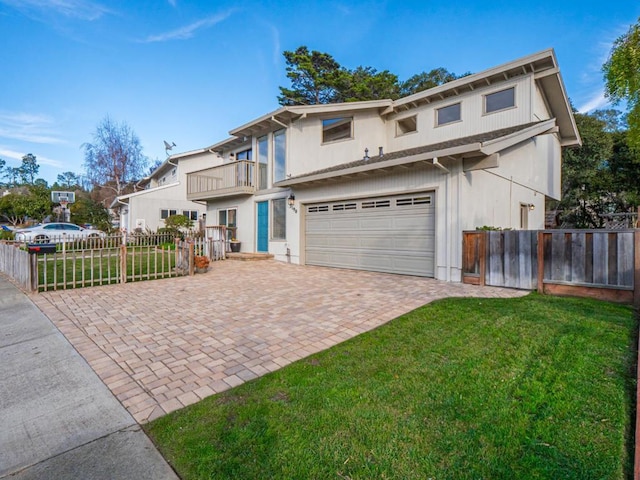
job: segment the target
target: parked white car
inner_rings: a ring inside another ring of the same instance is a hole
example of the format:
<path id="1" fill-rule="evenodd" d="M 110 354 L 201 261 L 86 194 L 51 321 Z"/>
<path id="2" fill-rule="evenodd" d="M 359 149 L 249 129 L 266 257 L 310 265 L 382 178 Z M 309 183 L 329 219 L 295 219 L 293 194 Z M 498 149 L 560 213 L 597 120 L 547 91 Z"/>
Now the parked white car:
<path id="1" fill-rule="evenodd" d="M 41 243 L 60 243 L 80 240 L 105 238 L 106 234 L 100 230 L 84 228 L 74 224 L 58 222 L 53 223 L 39 224 L 31 227 L 14 230 L 15 240 L 19 241 Z"/>

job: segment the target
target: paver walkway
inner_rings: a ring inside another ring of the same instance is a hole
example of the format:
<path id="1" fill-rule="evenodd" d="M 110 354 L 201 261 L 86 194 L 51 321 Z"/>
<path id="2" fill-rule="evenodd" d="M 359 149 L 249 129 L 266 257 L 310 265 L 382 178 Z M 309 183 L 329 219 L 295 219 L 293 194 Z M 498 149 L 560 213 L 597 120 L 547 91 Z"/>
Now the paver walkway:
<path id="1" fill-rule="evenodd" d="M 33 301 L 56 325 L 139 423 L 143 423 L 255 378 L 383 324 L 400 315 L 436 299 L 452 296 L 510 297 L 527 294 L 517 290 L 446 283 L 431 279 L 357 271 L 293 265 L 270 260 L 255 262 L 226 261 L 213 263 L 209 273 L 188 277 L 43 293 L 32 296 Z"/>

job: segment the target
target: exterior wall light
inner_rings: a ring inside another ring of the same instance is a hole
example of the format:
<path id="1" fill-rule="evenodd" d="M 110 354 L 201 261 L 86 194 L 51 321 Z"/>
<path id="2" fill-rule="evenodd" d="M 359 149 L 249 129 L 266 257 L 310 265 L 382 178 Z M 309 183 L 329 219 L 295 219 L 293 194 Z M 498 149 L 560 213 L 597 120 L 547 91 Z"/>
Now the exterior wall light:
<path id="1" fill-rule="evenodd" d="M 295 197 L 293 193 L 291 193 L 287 199 L 288 206 L 295 212 L 297 213 L 297 209 L 295 207 Z"/>
<path id="2" fill-rule="evenodd" d="M 528 206 L 530 211 L 533 211 L 535 209 L 535 205 L 533 204 L 529 204 Z"/>

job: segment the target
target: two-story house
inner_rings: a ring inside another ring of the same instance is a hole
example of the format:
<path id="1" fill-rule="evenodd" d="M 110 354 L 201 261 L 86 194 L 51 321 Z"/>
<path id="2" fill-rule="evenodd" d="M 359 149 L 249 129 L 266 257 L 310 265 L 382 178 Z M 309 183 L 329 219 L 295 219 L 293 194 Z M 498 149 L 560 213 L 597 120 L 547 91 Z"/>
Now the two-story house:
<path id="1" fill-rule="evenodd" d="M 207 203 L 207 223 L 233 227 L 244 251 L 273 253 L 276 259 L 296 263 L 435 277 L 443 280 L 460 281 L 462 231 L 484 226 L 518 229 L 544 229 L 545 197 L 560 198 L 561 147 L 581 143 L 553 50 L 548 50 L 397 100 L 384 100 L 322 105 L 283 107 L 230 131 L 231 137 L 210 147 L 223 164 L 187 174 L 187 199 Z"/>
<path id="2" fill-rule="evenodd" d="M 219 159 L 215 154 L 205 148 L 193 151 L 171 155 L 148 176 L 139 183 L 142 190 L 132 193 L 116 197 L 111 205 L 111 209 L 117 212 L 119 217 L 120 227 L 130 231 L 149 229 L 155 231 L 159 228 L 164 227 L 164 220 L 171 215 L 184 214 L 196 223 L 206 212 L 206 203 L 187 200 L 186 178 L 188 173 L 215 164 Z"/>

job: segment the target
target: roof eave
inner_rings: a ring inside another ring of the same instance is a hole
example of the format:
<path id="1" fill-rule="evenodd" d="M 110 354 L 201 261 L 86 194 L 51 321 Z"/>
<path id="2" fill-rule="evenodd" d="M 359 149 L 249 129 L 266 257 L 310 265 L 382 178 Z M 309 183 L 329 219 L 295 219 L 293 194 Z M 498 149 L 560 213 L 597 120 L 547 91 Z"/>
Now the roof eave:
<path id="1" fill-rule="evenodd" d="M 345 176 L 404 165 L 421 162 L 435 158 L 460 155 L 477 152 L 480 152 L 481 143 L 472 143 L 469 144 L 402 157 L 386 161 L 378 161 L 338 170 L 293 178 L 274 183 L 274 187 L 285 187 L 318 181 L 332 178 Z"/>

